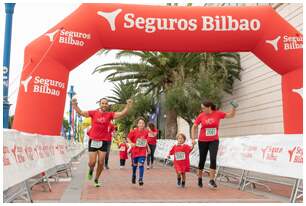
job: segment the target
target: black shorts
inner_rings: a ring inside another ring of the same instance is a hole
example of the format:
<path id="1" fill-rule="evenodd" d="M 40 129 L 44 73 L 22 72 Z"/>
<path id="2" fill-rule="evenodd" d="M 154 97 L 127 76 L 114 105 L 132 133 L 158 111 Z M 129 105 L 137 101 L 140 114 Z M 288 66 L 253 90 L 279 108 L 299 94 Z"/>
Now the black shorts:
<path id="1" fill-rule="evenodd" d="M 93 140 L 91 139 L 89 139 L 88 147 L 88 151 L 90 152 L 94 152 L 98 151 L 107 152 L 108 148 L 108 147 L 111 143 L 111 141 L 99 141 L 101 145 L 102 146 L 98 148 L 94 147 L 91 145 Z"/>

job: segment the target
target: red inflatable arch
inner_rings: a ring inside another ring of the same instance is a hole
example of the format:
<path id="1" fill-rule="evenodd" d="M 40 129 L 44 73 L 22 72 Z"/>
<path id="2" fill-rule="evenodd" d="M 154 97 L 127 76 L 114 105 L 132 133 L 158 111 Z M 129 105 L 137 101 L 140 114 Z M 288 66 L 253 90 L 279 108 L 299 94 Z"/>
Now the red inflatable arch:
<path id="1" fill-rule="evenodd" d="M 114 4 L 82 4 L 78 9 L 50 30 L 29 44 L 25 50 L 25 56 L 13 127 L 18 130 L 33 133 L 52 135 L 59 135 L 60 133 L 66 95 L 69 72 L 102 48 L 109 49 L 184 52 L 244 52 L 249 51 L 253 53 L 271 68 L 282 76 L 283 117 L 284 121 L 284 133 L 292 133 L 299 134 L 303 133 L 302 106 L 302 35 L 270 7 L 180 7 Z"/>

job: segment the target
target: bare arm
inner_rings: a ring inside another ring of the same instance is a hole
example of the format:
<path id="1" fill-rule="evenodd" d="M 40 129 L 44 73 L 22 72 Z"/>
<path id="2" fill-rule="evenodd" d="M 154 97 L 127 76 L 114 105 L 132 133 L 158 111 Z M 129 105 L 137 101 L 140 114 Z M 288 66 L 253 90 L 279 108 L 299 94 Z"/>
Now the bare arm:
<path id="1" fill-rule="evenodd" d="M 192 127 L 191 131 L 192 145 L 196 144 L 195 143 L 195 138 L 197 134 L 196 135 L 196 131 L 198 127 L 199 126 L 194 124 Z"/>
<path id="2" fill-rule="evenodd" d="M 71 101 L 73 109 L 80 115 L 84 117 L 89 117 L 89 115 L 87 111 L 82 111 L 78 106 L 77 99 L 73 98 L 75 99 L 72 99 L 72 103 Z"/>
<path id="3" fill-rule="evenodd" d="M 230 112 L 227 112 L 225 116 L 225 118 L 231 118 L 235 116 L 236 111 L 237 110 L 233 107 Z"/>
<path id="4" fill-rule="evenodd" d="M 115 112 L 114 117 L 114 119 L 116 119 L 126 116 L 129 110 L 132 106 L 132 102 L 133 103 L 131 99 L 130 99 L 126 101 L 128 102 L 127 103 L 124 109 L 120 112 Z"/>
<path id="5" fill-rule="evenodd" d="M 225 118 L 230 118 L 234 117 L 236 112 L 236 108 L 239 106 L 235 101 L 231 101 L 230 103 L 232 106 L 232 110 L 229 112 L 227 112 Z"/>

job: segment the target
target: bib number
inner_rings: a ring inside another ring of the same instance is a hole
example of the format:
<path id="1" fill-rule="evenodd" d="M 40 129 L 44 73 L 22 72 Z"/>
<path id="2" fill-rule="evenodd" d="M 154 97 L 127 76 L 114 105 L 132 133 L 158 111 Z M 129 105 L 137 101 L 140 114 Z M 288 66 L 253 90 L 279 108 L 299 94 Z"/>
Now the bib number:
<path id="1" fill-rule="evenodd" d="M 217 129 L 215 128 L 206 128 L 206 136 L 215 136 L 217 133 Z"/>
<path id="2" fill-rule="evenodd" d="M 176 160 L 185 160 L 185 153 L 183 152 L 176 152 L 175 155 Z"/>
<path id="3" fill-rule="evenodd" d="M 148 136 L 152 138 L 155 137 L 155 133 L 149 133 Z"/>
<path id="4" fill-rule="evenodd" d="M 98 141 L 92 140 L 91 143 L 91 147 L 94 148 L 101 148 L 102 146 L 103 141 L 102 143 L 102 141 Z"/>
<path id="5" fill-rule="evenodd" d="M 144 139 L 142 139 L 138 138 L 136 141 L 136 146 L 139 147 L 146 147 L 147 143 L 148 142 Z"/>
<path id="6" fill-rule="evenodd" d="M 120 151 L 124 152 L 125 151 L 125 147 L 120 147 Z"/>

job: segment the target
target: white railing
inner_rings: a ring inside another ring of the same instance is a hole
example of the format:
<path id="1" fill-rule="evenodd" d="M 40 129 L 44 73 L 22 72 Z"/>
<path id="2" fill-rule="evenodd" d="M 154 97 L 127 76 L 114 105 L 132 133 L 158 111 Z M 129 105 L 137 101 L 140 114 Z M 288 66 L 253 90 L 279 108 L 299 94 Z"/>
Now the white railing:
<path id="1" fill-rule="evenodd" d="M 78 156 L 86 150 L 82 144 L 68 144 L 64 137 L 60 136 L 53 136 L 41 135 L 25 133 L 14 130 L 10 130 L 4 129 L 3 136 L 3 188 L 4 194 L 12 190 L 22 190 L 18 185 L 27 185 L 34 177 L 41 176 L 44 178 L 48 179 L 47 175 L 51 176 L 50 172 L 56 173 L 57 168 L 65 166 L 68 169 L 72 159 Z M 7 195 L 7 202 L 11 199 L 10 195 Z M 23 186 L 24 190 L 30 188 Z"/>
<path id="2" fill-rule="evenodd" d="M 249 175 L 254 172 L 281 177 L 292 178 L 298 180 L 303 180 L 303 134 L 292 135 L 278 134 L 275 135 L 258 135 L 230 138 L 224 138 L 220 139 L 217 161 L 217 165 L 221 168 L 220 172 L 224 171 L 223 168 L 233 168 L 242 171 L 243 176 L 240 173 L 236 175 L 240 180 L 240 189 L 244 189 L 247 184 L 252 183 L 260 183 L 250 180 L 255 178 Z M 171 148 L 176 142 L 175 140 L 165 139 L 159 139 L 157 145 L 155 155 L 156 158 L 165 159 Z M 198 166 L 199 156 L 198 146 L 196 144 L 194 149 L 190 155 L 190 162 L 191 166 L 196 167 Z M 293 190 L 297 185 L 293 182 Z M 209 162 L 209 154 L 206 162 Z M 170 160 L 174 160 L 172 156 Z M 290 201 L 296 201 L 294 199 Z"/>

